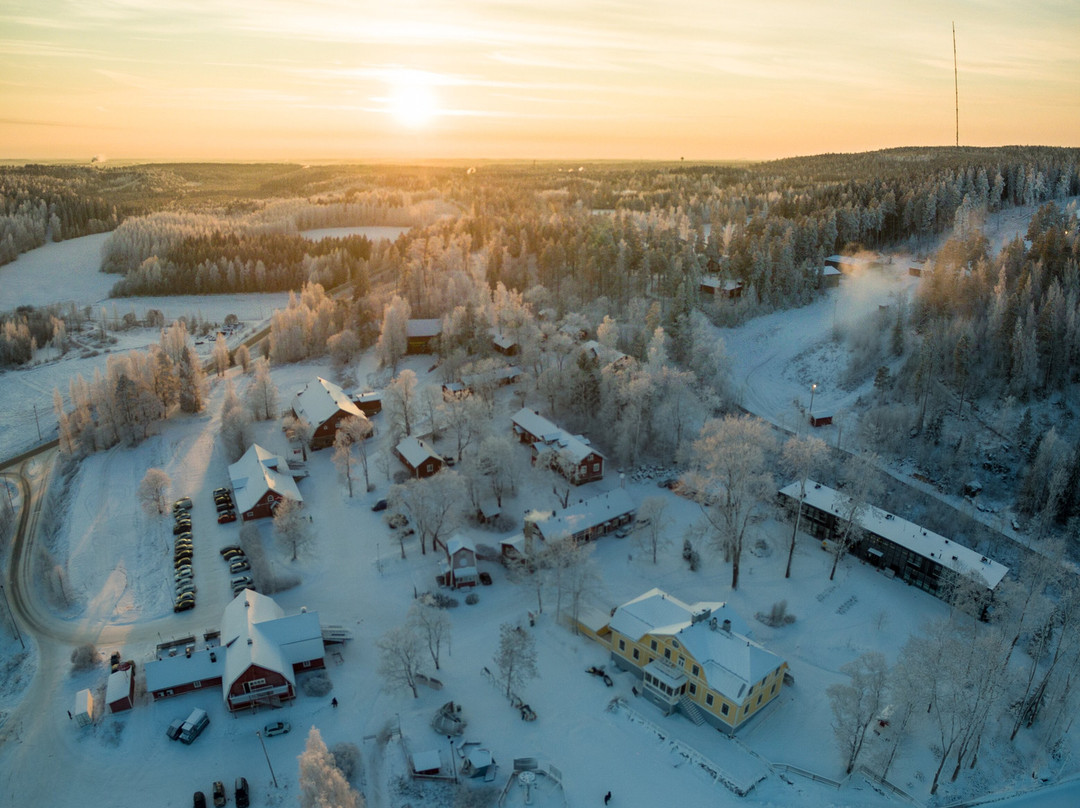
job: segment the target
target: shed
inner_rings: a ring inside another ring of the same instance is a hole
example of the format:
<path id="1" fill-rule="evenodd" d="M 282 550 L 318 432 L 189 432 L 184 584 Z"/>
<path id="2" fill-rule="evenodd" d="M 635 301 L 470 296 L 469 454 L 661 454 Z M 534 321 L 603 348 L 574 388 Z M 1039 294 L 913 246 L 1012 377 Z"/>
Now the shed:
<path id="1" fill-rule="evenodd" d="M 91 724 L 93 720 L 93 698 L 90 689 L 84 689 L 79 691 L 75 695 L 75 708 L 73 712 L 73 717 L 78 726 L 82 727 Z"/>
<path id="2" fill-rule="evenodd" d="M 833 420 L 832 414 L 816 414 L 818 415 L 811 414 L 809 418 L 810 425 L 815 428 L 831 425 Z"/>
<path id="3" fill-rule="evenodd" d="M 443 458 L 426 442 L 410 436 L 405 438 L 398 443 L 394 450 L 395 454 L 408 469 L 414 477 L 421 478 L 431 476 L 441 470 L 444 464 Z"/>
<path id="4" fill-rule="evenodd" d="M 352 397 L 353 402 L 367 417 L 378 413 L 382 410 L 382 396 L 381 392 L 367 391 L 369 392 L 354 393 Z"/>
<path id="5" fill-rule="evenodd" d="M 833 266 L 825 266 L 822 271 L 822 286 L 826 288 L 839 287 L 839 281 L 843 273 L 837 268 Z"/>
<path id="6" fill-rule="evenodd" d="M 111 713 L 116 713 L 133 708 L 134 696 L 134 672 L 132 667 L 128 666 L 111 673 L 107 681 L 106 696 L 106 702 Z"/>
<path id="7" fill-rule="evenodd" d="M 432 349 L 432 343 L 441 335 L 442 323 L 440 319 L 434 318 L 430 319 L 409 319 L 406 324 L 407 354 L 413 354 L 431 353 Z"/>
<path id="8" fill-rule="evenodd" d="M 411 763 L 414 774 L 427 775 L 433 775 L 438 774 L 441 768 L 441 762 L 439 754 L 437 750 L 428 750 L 413 753 Z"/>

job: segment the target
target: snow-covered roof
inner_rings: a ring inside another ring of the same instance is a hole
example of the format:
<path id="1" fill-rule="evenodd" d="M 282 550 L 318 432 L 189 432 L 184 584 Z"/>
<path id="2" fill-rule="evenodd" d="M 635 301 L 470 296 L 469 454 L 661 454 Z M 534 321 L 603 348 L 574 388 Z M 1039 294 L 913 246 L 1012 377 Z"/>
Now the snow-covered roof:
<path id="1" fill-rule="evenodd" d="M 647 635 L 676 637 L 701 668 L 709 687 L 734 702 L 741 703 L 747 695 L 751 685 L 760 681 L 783 664 L 783 659 L 750 639 L 745 622 L 724 602 L 701 602 L 691 605 L 655 588 L 617 608 L 610 622 L 611 629 L 638 642 Z M 724 621 L 730 621 L 726 630 Z"/>
<path id="2" fill-rule="evenodd" d="M 582 349 L 586 350 L 592 353 L 597 360 L 602 363 L 605 367 L 631 358 L 627 354 L 602 344 L 595 340 L 590 340 L 582 343 Z"/>
<path id="3" fill-rule="evenodd" d="M 317 613 L 309 612 L 286 616 L 280 606 L 269 597 L 247 588 L 226 606 L 222 622 L 221 637 L 226 659 L 223 677 L 223 693 L 227 696 L 232 684 L 251 666 L 256 665 L 281 674 L 294 685 L 293 663 L 320 658 L 323 654 L 322 635 Z"/>
<path id="4" fill-rule="evenodd" d="M 834 276 L 843 274 L 839 269 L 833 266 L 825 266 L 822 271 L 822 276 Z"/>
<path id="5" fill-rule="evenodd" d="M 446 551 L 451 557 L 457 552 L 463 549 L 467 550 L 475 554 L 476 551 L 475 544 L 470 538 L 456 534 L 446 542 Z"/>
<path id="6" fill-rule="evenodd" d="M 1007 567 L 986 557 L 975 551 L 889 512 L 870 505 L 858 518 L 861 527 L 865 530 L 932 560 L 961 575 L 970 573 L 979 577 L 989 589 L 994 589 L 1008 571 Z M 849 497 L 825 485 L 807 480 L 805 502 L 811 506 L 839 517 L 843 517 L 846 504 L 851 501 Z M 780 493 L 792 499 L 799 499 L 799 483 L 795 482 L 781 489 Z"/>
<path id="7" fill-rule="evenodd" d="M 548 449 L 567 455 L 575 462 L 579 463 L 591 454 L 603 457 L 601 453 L 593 447 L 581 436 L 574 436 L 554 424 L 534 411 L 523 407 L 511 418 L 516 431 L 522 430 L 539 438 L 539 445 L 533 444 L 537 452 Z"/>
<path id="8" fill-rule="evenodd" d="M 556 540 L 563 537 L 572 536 L 592 528 L 634 512 L 637 506 L 625 489 L 619 488 L 580 502 L 561 511 L 540 511 L 534 510 L 525 515 L 525 520 L 535 525 L 546 540 Z"/>
<path id="9" fill-rule="evenodd" d="M 111 672 L 107 680 L 106 695 L 106 703 L 111 704 L 129 696 L 131 692 L 132 669 L 130 667 Z"/>
<path id="10" fill-rule="evenodd" d="M 742 287 L 742 282 L 734 279 L 723 279 L 710 275 L 705 275 L 701 277 L 700 285 L 709 287 L 715 289 L 722 289 L 729 292 L 738 289 Z"/>
<path id="11" fill-rule="evenodd" d="M 344 392 L 341 387 L 321 377 L 317 377 L 316 383 L 310 383 L 297 393 L 292 404 L 295 413 L 316 428 L 333 417 L 340 410 L 348 415 L 361 418 L 365 417 L 358 407 Z"/>
<path id="12" fill-rule="evenodd" d="M 442 328 L 442 320 L 435 318 L 433 319 L 410 319 L 407 321 L 406 334 L 408 338 L 426 338 L 438 336 L 441 332 Z"/>
<path id="13" fill-rule="evenodd" d="M 517 341 L 512 337 L 493 330 L 492 335 L 493 344 L 498 348 L 504 350 L 508 350 L 517 345 Z"/>
<path id="14" fill-rule="evenodd" d="M 413 469 L 418 468 L 429 459 L 442 460 L 441 456 L 426 442 L 411 436 L 403 439 L 396 445 L 396 450 Z"/>
<path id="15" fill-rule="evenodd" d="M 225 655 L 221 648 L 196 650 L 188 657 L 183 653 L 157 660 L 148 661 L 144 666 L 147 691 L 152 693 L 169 689 L 199 681 L 204 681 L 222 677 L 224 673 L 225 663 Z"/>
<path id="16" fill-rule="evenodd" d="M 290 472 L 285 459 L 270 452 L 257 444 L 252 444 L 240 459 L 229 467 L 229 474 L 236 504 L 240 512 L 248 512 L 269 490 L 300 503 L 303 499 Z"/>
<path id="17" fill-rule="evenodd" d="M 412 764 L 414 772 L 434 772 L 440 770 L 441 766 L 441 762 L 439 754 L 437 750 L 426 750 L 412 753 Z"/>
<path id="18" fill-rule="evenodd" d="M 868 268 L 876 262 L 876 258 L 863 256 L 846 256 L 834 254 L 829 256 L 825 259 L 826 263 L 833 263 L 840 265 L 849 266 L 855 268 Z"/>

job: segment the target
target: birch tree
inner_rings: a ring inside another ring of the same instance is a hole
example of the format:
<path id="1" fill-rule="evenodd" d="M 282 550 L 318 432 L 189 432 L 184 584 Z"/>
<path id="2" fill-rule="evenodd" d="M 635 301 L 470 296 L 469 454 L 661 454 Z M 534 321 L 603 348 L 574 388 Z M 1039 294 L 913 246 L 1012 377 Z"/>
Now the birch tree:
<path id="1" fill-rule="evenodd" d="M 312 725 L 304 751 L 299 757 L 299 801 L 301 808 L 364 808 L 365 803 L 363 799 L 349 784 L 322 739 L 319 730 Z"/>
<path id="2" fill-rule="evenodd" d="M 433 598 L 428 594 L 414 601 L 409 611 L 407 622 L 419 636 L 427 648 L 436 670 L 440 670 L 440 655 L 442 646 L 445 641 L 449 646 L 450 638 L 450 621 L 445 611 L 435 606 Z"/>
<path id="3" fill-rule="evenodd" d="M 493 659 L 499 674 L 499 679 L 505 686 L 505 694 L 509 699 L 514 691 L 521 689 L 530 680 L 538 676 L 536 648 L 533 636 L 520 627 L 509 623 L 505 623 L 500 626 L 500 637 L 498 649 Z"/>
<path id="4" fill-rule="evenodd" d="M 457 471 L 445 469 L 430 477 L 411 480 L 404 484 L 391 486 L 388 498 L 391 509 L 407 515 L 420 540 L 422 554 L 426 554 L 426 550 L 429 540 L 434 550 L 436 542 L 455 528 L 460 517 L 462 504 L 465 500 L 465 486 Z"/>
<path id="5" fill-rule="evenodd" d="M 279 502 L 274 510 L 273 523 L 274 534 L 277 541 L 285 549 L 291 553 L 291 560 L 296 561 L 300 551 L 310 543 L 311 535 L 308 529 L 308 520 L 303 516 L 301 504 L 287 498 Z"/>
<path id="6" fill-rule="evenodd" d="M 422 671 L 422 654 L 421 639 L 413 626 L 406 624 L 391 629 L 382 635 L 377 642 L 379 653 L 379 672 L 384 678 L 391 689 L 402 689 L 407 688 L 411 691 L 414 698 L 418 698 L 417 677 Z"/>
<path id="7" fill-rule="evenodd" d="M 868 652 L 840 668 L 841 672 L 849 676 L 849 683 L 829 685 L 826 692 L 833 711 L 833 728 L 837 741 L 846 760 L 846 774 L 853 771 L 866 739 L 867 733 L 872 723 L 880 714 L 885 705 L 888 668 L 884 655 L 878 652 Z"/>
<path id="8" fill-rule="evenodd" d="M 874 454 L 867 455 L 850 455 L 846 458 L 843 472 L 844 484 L 843 492 L 837 492 L 835 506 L 838 512 L 838 530 L 832 542 L 833 561 L 830 573 L 829 580 L 833 580 L 840 559 L 859 538 L 862 532 L 861 520 L 870 510 L 873 500 L 878 494 L 880 486 L 876 468 L 878 457 Z"/>
<path id="9" fill-rule="evenodd" d="M 277 411 L 278 397 L 278 389 L 271 379 L 269 360 L 264 357 L 255 362 L 253 377 L 246 390 L 246 398 L 255 420 L 269 420 L 274 417 Z"/>
<path id="10" fill-rule="evenodd" d="M 781 463 L 787 473 L 794 476 L 799 485 L 799 495 L 795 521 L 790 542 L 785 574 L 785 578 L 790 578 L 797 533 L 801 521 L 802 503 L 805 498 L 805 490 L 807 481 L 824 458 L 827 450 L 824 441 L 814 436 L 793 436 L 786 441 L 782 450 Z"/>
<path id="11" fill-rule="evenodd" d="M 168 512 L 169 504 L 167 494 L 172 481 L 164 470 L 157 468 L 149 468 L 145 474 L 139 486 L 137 496 L 144 510 L 149 514 L 156 514 L 161 515 Z"/>
<path id="12" fill-rule="evenodd" d="M 727 416 L 722 419 L 711 419 L 705 423 L 698 438 L 691 447 L 691 468 L 686 476 L 712 536 L 712 541 L 732 564 L 732 589 L 738 589 L 740 565 L 746 531 L 752 515 L 773 492 L 773 480 L 765 469 L 765 448 L 770 438 L 765 421 L 747 416 Z"/>
<path id="13" fill-rule="evenodd" d="M 213 352 L 213 358 L 215 365 L 217 376 L 222 378 L 230 365 L 230 356 L 228 346 L 224 334 L 220 333 L 216 336 Z"/>
<path id="14" fill-rule="evenodd" d="M 388 423 L 388 431 L 391 444 L 396 444 L 400 439 L 411 435 L 419 413 L 419 402 L 416 373 L 406 368 L 386 386 L 383 393 L 383 411 Z"/>
<path id="15" fill-rule="evenodd" d="M 636 544 L 651 555 L 652 563 L 656 565 L 658 551 L 670 543 L 664 527 L 664 516 L 666 511 L 667 503 L 663 497 L 651 496 L 642 500 L 637 513 L 637 525 L 634 535 Z"/>

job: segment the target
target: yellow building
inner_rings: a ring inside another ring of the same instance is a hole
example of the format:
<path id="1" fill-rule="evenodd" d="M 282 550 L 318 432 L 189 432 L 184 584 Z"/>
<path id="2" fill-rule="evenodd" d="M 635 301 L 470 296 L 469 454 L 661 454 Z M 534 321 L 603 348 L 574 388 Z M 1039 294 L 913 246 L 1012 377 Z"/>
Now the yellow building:
<path id="1" fill-rule="evenodd" d="M 746 623 L 723 602 L 703 602 L 689 605 L 656 588 L 616 608 L 607 627 L 599 632 L 609 643 L 614 664 L 642 678 L 642 694 L 663 710 L 666 715 L 678 710 L 696 723 L 707 723 L 731 735 L 780 694 L 788 664 L 783 659 L 748 638 Z"/>

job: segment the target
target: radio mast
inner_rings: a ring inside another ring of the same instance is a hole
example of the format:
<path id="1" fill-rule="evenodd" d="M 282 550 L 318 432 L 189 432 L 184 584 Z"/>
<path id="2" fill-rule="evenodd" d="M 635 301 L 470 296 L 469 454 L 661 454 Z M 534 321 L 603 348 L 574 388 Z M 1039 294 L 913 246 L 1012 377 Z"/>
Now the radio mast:
<path id="1" fill-rule="evenodd" d="M 953 21 L 952 25 L 954 60 L 954 84 L 955 100 L 956 122 L 956 147 L 959 147 L 959 118 L 958 95 L 958 82 L 957 59 L 956 47 L 955 22 Z"/>

